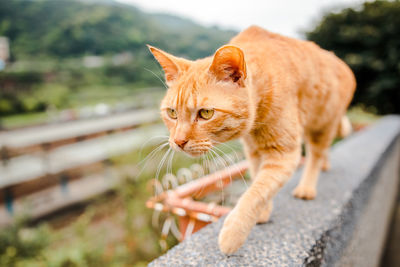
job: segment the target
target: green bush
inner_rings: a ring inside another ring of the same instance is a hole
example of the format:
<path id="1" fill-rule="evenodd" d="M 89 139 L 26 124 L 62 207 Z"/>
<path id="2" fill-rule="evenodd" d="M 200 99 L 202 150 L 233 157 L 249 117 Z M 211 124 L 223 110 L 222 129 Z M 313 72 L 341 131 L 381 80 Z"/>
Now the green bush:
<path id="1" fill-rule="evenodd" d="M 5 114 L 12 114 L 14 111 L 14 107 L 12 101 L 11 101 L 8 99 L 4 98 L 0 98 L 0 115 Z"/>
<path id="2" fill-rule="evenodd" d="M 41 226 L 35 229 L 25 227 L 24 221 L 20 220 L 8 227 L 0 231 L 0 266 L 15 266 L 26 260 L 34 258 L 37 260 L 43 259 L 42 253 L 49 243 L 49 229 L 45 226 Z"/>
<path id="3" fill-rule="evenodd" d="M 376 108 L 377 112 L 381 114 L 392 113 L 400 113 L 400 49 L 400 1 L 380 1 L 367 2 L 356 8 L 347 8 L 339 12 L 333 12 L 326 15 L 315 29 L 307 33 L 307 38 L 317 43 L 323 48 L 334 51 L 337 55 L 350 65 L 356 76 L 358 84 L 353 103 L 356 104 L 360 103 L 368 107 L 372 106 Z"/>

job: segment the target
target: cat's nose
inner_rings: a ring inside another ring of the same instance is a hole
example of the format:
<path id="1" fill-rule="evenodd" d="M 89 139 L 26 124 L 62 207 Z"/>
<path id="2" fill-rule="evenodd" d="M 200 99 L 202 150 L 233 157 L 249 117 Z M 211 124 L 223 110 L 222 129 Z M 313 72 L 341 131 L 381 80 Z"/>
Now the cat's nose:
<path id="1" fill-rule="evenodd" d="M 177 144 L 175 145 L 178 145 L 182 150 L 184 147 L 188 142 L 188 140 L 176 139 L 173 141 Z"/>

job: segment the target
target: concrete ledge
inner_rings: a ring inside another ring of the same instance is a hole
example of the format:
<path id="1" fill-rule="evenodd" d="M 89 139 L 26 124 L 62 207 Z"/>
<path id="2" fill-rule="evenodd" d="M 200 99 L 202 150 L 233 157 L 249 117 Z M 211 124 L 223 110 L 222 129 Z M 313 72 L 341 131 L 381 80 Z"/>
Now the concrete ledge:
<path id="1" fill-rule="evenodd" d="M 235 254 L 229 257 L 222 254 L 218 249 L 217 238 L 223 219 L 206 227 L 172 249 L 168 253 L 153 261 L 149 266 L 346 266 L 378 266 L 391 214 L 399 188 L 400 144 L 400 116 L 387 116 L 375 125 L 344 140 L 333 148 L 331 154 L 332 170 L 321 175 L 318 186 L 318 197 L 312 201 L 299 200 L 292 197 L 291 192 L 297 183 L 300 175 L 299 170 L 275 198 L 274 209 L 270 223 L 255 226 L 243 247 Z"/>

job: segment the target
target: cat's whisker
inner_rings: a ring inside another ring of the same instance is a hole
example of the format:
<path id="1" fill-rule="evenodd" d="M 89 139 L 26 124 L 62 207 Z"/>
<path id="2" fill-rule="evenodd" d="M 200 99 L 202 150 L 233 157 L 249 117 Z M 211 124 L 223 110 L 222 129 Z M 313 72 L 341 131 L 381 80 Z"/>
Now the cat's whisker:
<path id="1" fill-rule="evenodd" d="M 218 152 L 214 150 L 216 147 L 212 148 L 211 150 L 214 154 L 216 157 L 218 161 L 222 166 L 222 168 L 226 168 L 227 167 L 227 163 L 221 156 Z"/>
<path id="2" fill-rule="evenodd" d="M 233 160 L 229 158 L 229 155 L 228 155 L 222 151 L 222 150 L 217 147 L 213 147 L 222 153 L 222 154 L 226 157 L 222 159 L 227 160 L 230 162 L 231 166 L 233 166 L 238 170 L 237 166 L 236 165 L 233 161 Z M 244 183 L 246 187 L 247 189 L 248 187 L 246 180 L 243 175 L 239 172 L 243 182 L 244 182 Z M 237 157 L 238 158 L 237 154 L 235 153 Z"/>
<path id="3" fill-rule="evenodd" d="M 201 155 L 201 165 L 204 171 L 205 176 L 207 174 L 206 169 L 207 169 L 206 162 L 206 154 L 202 154 L 204 155 Z"/>
<path id="4" fill-rule="evenodd" d="M 207 156 L 211 156 L 208 152 L 202 155 L 203 159 L 205 159 L 206 166 L 207 170 L 207 173 L 205 170 L 204 174 L 206 175 L 211 173 L 210 168 L 211 162 L 210 164 L 209 157 Z M 204 189 L 204 188 L 203 184 L 199 192 L 200 195 Z"/>
<path id="5" fill-rule="evenodd" d="M 151 159 L 155 154 L 156 153 L 160 150 L 161 150 L 166 146 L 168 145 L 168 142 L 163 142 L 165 143 L 162 143 L 151 151 L 145 158 L 138 163 L 138 165 L 141 165 L 145 160 L 146 162 L 147 164 L 147 161 Z"/>
<path id="6" fill-rule="evenodd" d="M 166 168 L 165 175 L 164 173 L 162 184 L 168 175 L 172 174 L 172 162 L 175 152 L 175 151 L 171 149 L 171 152 L 173 153 L 169 153 L 167 157 L 165 163 L 166 161 Z M 173 189 L 174 188 L 174 184 L 170 179 L 170 181 L 166 183 L 166 188 L 163 188 L 167 190 L 168 190 L 169 183 Z M 173 176 L 169 178 L 173 178 L 176 176 L 172 175 Z M 162 165 L 161 168 L 162 170 Z"/>
<path id="7" fill-rule="evenodd" d="M 222 157 L 215 152 L 215 151 L 213 152 L 217 154 L 216 155 L 220 158 L 221 162 L 222 160 L 228 164 L 228 162 L 238 170 L 238 168 L 232 160 L 232 159 L 227 156 L 230 156 L 218 148 L 217 147 L 213 147 L 213 149 L 216 149 L 225 156 L 223 157 Z M 242 180 L 247 188 L 248 188 L 248 186 L 246 180 L 240 172 L 239 171 Z M 232 177 L 230 174 L 230 183 L 232 183 Z"/>
<path id="8" fill-rule="evenodd" d="M 210 172 L 210 165 L 209 161 L 208 154 L 205 154 L 206 160 L 206 162 L 207 174 L 211 173 Z"/>
<path id="9" fill-rule="evenodd" d="M 210 151 L 215 155 L 217 160 L 221 163 L 223 168 L 226 168 L 227 167 L 227 163 L 223 161 L 223 159 L 217 152 L 212 149 L 214 148 L 211 148 Z M 222 204 L 224 205 L 225 201 L 224 188 L 222 184 L 221 189 Z M 230 183 L 232 183 L 232 177 L 230 173 Z M 222 178 L 221 176 L 220 178 Z"/>
<path id="10" fill-rule="evenodd" d="M 149 162 L 153 159 L 156 154 L 161 151 L 164 147 L 168 145 L 168 142 L 160 144 L 158 147 L 157 147 L 152 150 L 146 157 L 137 164 L 139 166 L 144 162 L 145 162 L 143 166 L 137 175 L 137 177 L 141 177 L 140 176 Z"/>
<path id="11" fill-rule="evenodd" d="M 220 157 L 226 162 L 227 161 L 229 162 L 231 166 L 235 166 L 236 169 L 238 168 L 235 165 L 235 162 L 229 157 L 231 156 L 227 154 L 217 147 L 214 147 L 214 149 L 216 149 L 222 153 L 224 157 Z M 234 182 L 233 181 L 231 173 L 230 176 L 230 183 Z M 240 174 L 241 175 L 243 182 L 244 180 L 244 178 L 240 172 Z M 231 197 L 229 198 L 232 199 L 232 195 L 231 194 L 227 196 Z M 247 189 L 247 185 L 245 181 L 245 183 Z M 236 151 L 231 150 L 234 152 Z M 221 144 L 223 144 L 222 142 Z"/>
<path id="12" fill-rule="evenodd" d="M 203 154 L 202 156 L 201 154 L 200 161 L 201 165 L 204 171 L 205 174 L 205 168 L 206 170 L 205 163 L 205 154 Z"/>
<path id="13" fill-rule="evenodd" d="M 219 145 L 220 144 L 225 146 L 230 149 L 231 149 L 231 150 L 235 155 L 238 162 L 240 160 L 239 157 L 234 149 L 229 146 L 228 144 L 216 141 L 217 140 L 213 140 L 211 141 Z M 246 187 L 247 189 L 248 187 L 246 180 L 242 174 L 240 172 L 240 175 Z M 218 148 L 219 147 L 214 146 L 215 149 L 217 149 L 222 152 L 226 157 L 226 155 L 223 151 Z M 230 160 L 231 164 L 237 169 L 237 167 L 232 160 Z"/>
<path id="14" fill-rule="evenodd" d="M 158 135 L 160 136 L 155 136 L 148 139 L 145 143 L 141 145 L 139 152 L 139 156 L 141 157 L 142 152 L 146 145 L 151 141 L 158 138 L 158 139 L 162 139 L 160 138 L 167 140 L 168 140 L 169 136 L 165 135 Z"/>
<path id="15" fill-rule="evenodd" d="M 217 171 L 218 165 L 215 158 L 211 152 L 212 152 L 211 148 L 206 155 L 207 155 L 207 160 L 209 155 L 211 158 L 209 164 L 210 162 L 209 167 L 209 173 Z M 211 170 L 211 168 L 213 165 L 214 167 Z M 223 200 L 223 195 L 222 198 Z"/>
<path id="16" fill-rule="evenodd" d="M 226 162 L 224 158 L 214 150 L 214 151 L 216 155 L 216 156 L 223 166 L 224 169 L 228 167 L 228 162 Z M 222 182 L 221 187 L 222 185 L 223 200 L 223 204 L 225 204 L 225 199 L 224 186 Z M 232 176 L 233 175 L 229 174 L 230 181 L 230 185 L 232 183 L 233 179 L 232 180 Z"/>
<path id="17" fill-rule="evenodd" d="M 172 153 L 168 162 L 167 167 L 167 172 L 168 174 L 172 174 L 172 165 L 173 159 L 175 152 L 176 151 L 172 150 Z"/>
<path id="18" fill-rule="evenodd" d="M 162 79 L 155 73 L 149 69 L 145 68 L 143 68 L 153 74 L 156 78 L 157 76 L 157 79 L 161 81 L 161 82 L 167 90 L 168 88 L 168 87 Z"/>
<path id="19" fill-rule="evenodd" d="M 208 165 L 208 170 L 209 174 L 216 172 L 218 167 L 215 159 L 212 153 L 210 151 L 207 153 Z"/>
<path id="20" fill-rule="evenodd" d="M 205 154 L 202 156 L 203 158 L 202 164 L 205 174 L 208 174 L 208 164 L 206 156 L 206 154 Z"/>
<path id="21" fill-rule="evenodd" d="M 220 142 L 216 142 L 219 144 L 224 146 L 232 151 L 235 155 L 237 161 L 241 160 L 240 159 L 235 149 L 233 148 L 229 145 L 225 143 Z"/>
<path id="22" fill-rule="evenodd" d="M 159 180 L 159 175 L 164 164 L 168 156 L 172 149 L 171 150 L 171 146 L 164 155 L 158 166 L 155 179 L 158 180 Z"/>

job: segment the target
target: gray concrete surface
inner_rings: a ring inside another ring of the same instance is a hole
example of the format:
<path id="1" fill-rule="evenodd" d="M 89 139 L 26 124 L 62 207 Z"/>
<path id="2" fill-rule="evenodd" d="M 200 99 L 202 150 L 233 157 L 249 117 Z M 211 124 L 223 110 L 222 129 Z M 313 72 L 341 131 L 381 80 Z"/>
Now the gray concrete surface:
<path id="1" fill-rule="evenodd" d="M 217 238 L 223 219 L 202 229 L 172 249 L 168 253 L 153 261 L 149 266 L 364 266 L 377 266 L 379 262 L 392 208 L 396 198 L 399 182 L 399 148 L 400 116 L 388 116 L 370 128 L 355 134 L 334 146 L 331 153 L 332 170 L 321 175 L 318 186 L 318 197 L 312 201 L 305 201 L 293 198 L 290 193 L 297 184 L 301 170 L 297 171 L 293 178 L 278 194 L 275 199 L 273 212 L 269 223 L 255 226 L 245 244 L 233 256 L 225 256 L 218 249 Z"/>

